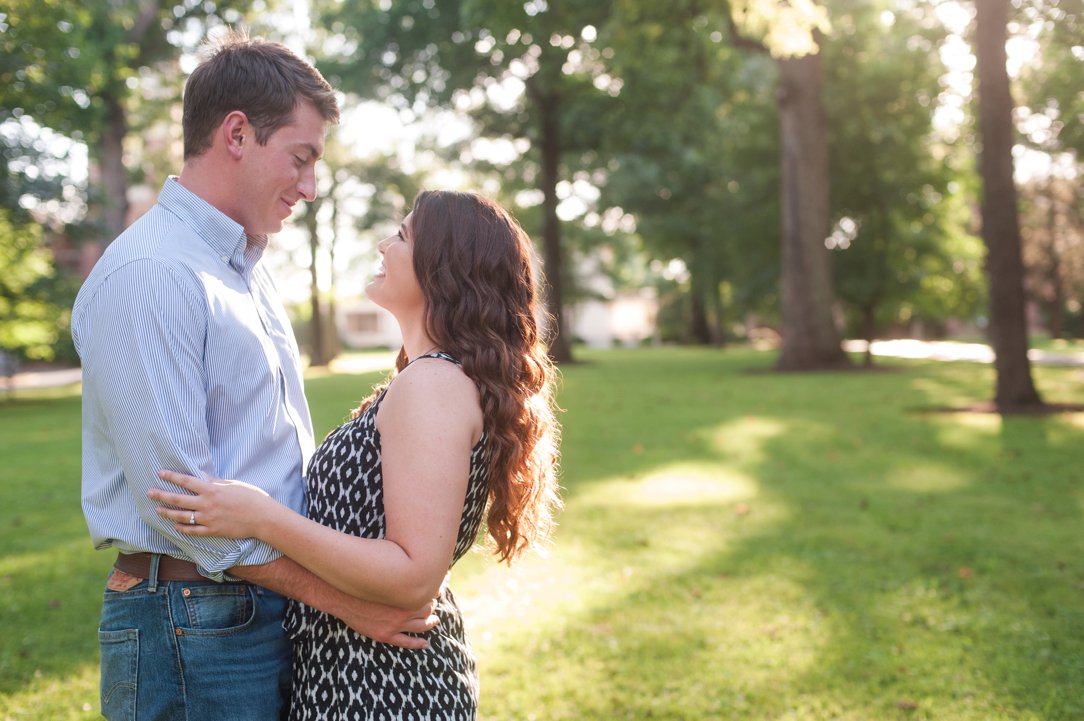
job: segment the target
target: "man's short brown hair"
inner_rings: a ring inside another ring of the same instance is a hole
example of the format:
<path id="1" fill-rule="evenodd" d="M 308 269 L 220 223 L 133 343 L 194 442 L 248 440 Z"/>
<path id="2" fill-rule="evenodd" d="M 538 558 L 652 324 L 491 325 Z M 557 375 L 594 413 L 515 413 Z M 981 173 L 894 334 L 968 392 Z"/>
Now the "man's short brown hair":
<path id="1" fill-rule="evenodd" d="M 299 103 L 309 101 L 327 122 L 338 123 L 339 107 L 333 88 L 314 67 L 281 44 L 259 39 L 250 39 L 243 33 L 231 31 L 211 44 L 204 58 L 186 81 L 183 102 L 184 160 L 198 156 L 210 147 L 213 133 L 229 112 L 242 111 L 255 129 L 256 141 L 263 145 L 276 129 L 291 123 Z"/>

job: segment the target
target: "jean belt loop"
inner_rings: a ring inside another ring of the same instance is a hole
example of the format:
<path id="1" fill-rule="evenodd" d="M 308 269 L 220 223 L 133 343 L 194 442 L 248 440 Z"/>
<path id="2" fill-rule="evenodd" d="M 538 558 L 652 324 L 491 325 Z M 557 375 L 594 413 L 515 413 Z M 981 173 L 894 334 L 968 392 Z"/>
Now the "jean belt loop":
<path id="1" fill-rule="evenodd" d="M 148 592 L 153 593 L 157 591 L 159 565 L 161 557 L 161 554 L 151 554 L 148 583 Z"/>

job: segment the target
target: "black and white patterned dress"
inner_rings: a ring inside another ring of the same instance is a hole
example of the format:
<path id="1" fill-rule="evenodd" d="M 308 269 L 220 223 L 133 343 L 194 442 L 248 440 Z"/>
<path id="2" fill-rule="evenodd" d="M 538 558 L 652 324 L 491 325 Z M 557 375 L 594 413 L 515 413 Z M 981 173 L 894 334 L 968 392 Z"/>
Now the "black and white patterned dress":
<path id="1" fill-rule="evenodd" d="M 431 645 L 424 651 L 407 650 L 377 642 L 356 633 L 336 618 L 298 602 L 291 602 L 286 615 L 286 628 L 294 642 L 294 668 L 290 718 L 299 721 L 461 720 L 477 718 L 478 679 L 472 650 L 465 638 L 462 618 L 451 591 L 445 587 L 437 601 L 438 626 L 424 635 Z M 329 435 L 311 459 L 307 472 L 308 516 L 322 524 L 359 537 L 384 538 L 386 530 L 379 432 L 376 427 L 376 414 L 384 398 L 383 392 L 364 412 Z M 472 547 L 482 522 L 489 485 L 485 433 L 471 451 L 468 485 L 452 565 Z M 425 356 L 458 362 L 448 354 L 435 353 Z"/>

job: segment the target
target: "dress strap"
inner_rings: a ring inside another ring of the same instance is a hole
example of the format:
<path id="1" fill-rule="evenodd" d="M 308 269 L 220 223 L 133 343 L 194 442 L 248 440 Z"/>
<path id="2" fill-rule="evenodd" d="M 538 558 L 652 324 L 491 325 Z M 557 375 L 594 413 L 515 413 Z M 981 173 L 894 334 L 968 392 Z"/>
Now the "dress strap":
<path id="1" fill-rule="evenodd" d="M 435 351 L 421 355 L 411 360 L 410 363 L 423 358 L 439 358 L 456 364 L 457 365 L 462 366 L 461 362 L 451 355 L 442 351 Z"/>

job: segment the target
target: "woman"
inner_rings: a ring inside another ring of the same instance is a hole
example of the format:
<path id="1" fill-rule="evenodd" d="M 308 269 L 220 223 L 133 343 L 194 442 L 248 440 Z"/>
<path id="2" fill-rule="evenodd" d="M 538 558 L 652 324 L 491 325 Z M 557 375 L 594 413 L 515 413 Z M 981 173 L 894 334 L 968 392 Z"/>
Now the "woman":
<path id="1" fill-rule="evenodd" d="M 555 471 L 558 430 L 552 410 L 553 368 L 542 347 L 536 323 L 536 297 L 530 240 L 512 217 L 497 205 L 474 194 L 424 191 L 396 234 L 379 243 L 383 264 L 366 290 L 369 297 L 395 315 L 404 338 L 392 379 L 361 404 L 353 419 L 329 435 L 308 464 L 308 518 L 298 515 L 251 486 L 237 481 L 205 481 L 163 470 L 161 477 L 190 493 L 151 492 L 161 514 L 192 536 L 254 537 L 266 541 L 336 587 L 352 595 L 389 605 L 417 608 L 435 597 L 439 625 L 424 635 L 430 646 L 422 651 L 407 651 L 360 636 L 334 617 L 296 602 L 288 609 L 286 627 L 295 641 L 292 719 L 400 718 L 474 719 L 477 707 L 477 672 L 452 592 L 442 585 L 449 569 L 473 545 L 483 519 L 498 559 L 508 562 L 547 536 L 558 501 Z"/>

